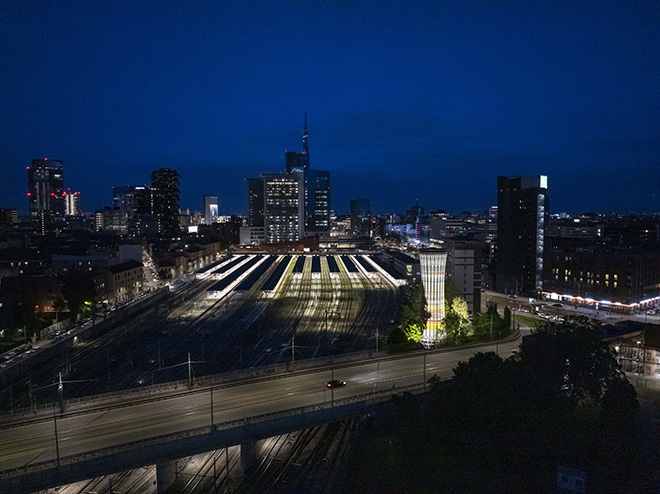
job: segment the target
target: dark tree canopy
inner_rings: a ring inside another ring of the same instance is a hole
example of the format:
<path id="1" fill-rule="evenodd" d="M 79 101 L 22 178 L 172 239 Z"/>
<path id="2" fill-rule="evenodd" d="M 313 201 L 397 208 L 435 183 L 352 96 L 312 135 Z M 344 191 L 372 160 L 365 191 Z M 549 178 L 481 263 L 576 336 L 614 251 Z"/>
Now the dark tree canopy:
<path id="1" fill-rule="evenodd" d="M 452 381 L 441 381 L 436 377 L 430 379 L 429 393 L 422 397 L 405 396 L 395 402 L 396 411 L 390 423 L 383 426 L 380 432 L 356 447 L 352 457 L 351 492 L 555 492 L 558 466 L 583 469 L 587 472 L 588 491 L 629 492 L 636 481 L 635 433 L 638 404 L 634 388 L 629 384 L 608 347 L 600 341 L 600 325 L 584 318 L 569 318 L 565 322 L 543 324 L 525 343 L 520 353 L 504 359 L 494 353 L 479 353 L 456 367 Z"/>
<path id="2" fill-rule="evenodd" d="M 62 294 L 72 315 L 74 318 L 79 314 L 83 313 L 86 308 L 92 309 L 96 301 L 96 288 L 92 277 L 88 272 L 77 270 L 70 270 L 61 276 L 62 290 Z"/>

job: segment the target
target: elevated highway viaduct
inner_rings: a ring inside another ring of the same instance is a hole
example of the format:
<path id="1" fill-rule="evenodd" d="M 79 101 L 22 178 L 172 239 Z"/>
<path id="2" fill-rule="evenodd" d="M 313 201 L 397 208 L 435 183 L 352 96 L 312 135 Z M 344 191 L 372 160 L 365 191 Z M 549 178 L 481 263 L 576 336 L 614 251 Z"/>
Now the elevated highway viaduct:
<path id="1" fill-rule="evenodd" d="M 53 407 L 53 414 L 20 417 L 0 424 L 0 493 L 29 492 L 141 466 L 157 464 L 159 473 L 159 492 L 164 492 L 172 462 L 178 458 L 237 444 L 245 445 L 244 451 L 252 455 L 255 441 L 278 434 L 365 413 L 404 390 L 422 390 L 424 379 L 436 374 L 442 378 L 450 378 L 455 365 L 478 352 L 496 351 L 505 358 L 518 348 L 519 334 L 495 344 L 491 343 L 391 357 L 383 357 L 338 365 L 330 365 L 240 382 L 180 389 L 163 395 L 135 396 L 110 403 L 90 403 L 79 409 L 62 412 Z M 332 378 L 346 380 L 346 387 L 330 390 L 324 384 Z"/>

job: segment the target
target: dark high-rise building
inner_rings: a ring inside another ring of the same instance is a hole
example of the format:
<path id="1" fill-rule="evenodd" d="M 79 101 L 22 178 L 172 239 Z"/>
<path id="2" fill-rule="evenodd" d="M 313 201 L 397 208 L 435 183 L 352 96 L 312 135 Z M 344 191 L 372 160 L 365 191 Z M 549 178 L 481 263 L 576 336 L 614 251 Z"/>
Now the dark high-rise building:
<path id="1" fill-rule="evenodd" d="M 248 221 L 247 225 L 250 227 L 264 227 L 264 180 L 262 176 L 261 178 L 248 179 Z"/>
<path id="2" fill-rule="evenodd" d="M 28 187 L 29 207 L 30 213 L 34 216 L 39 216 L 43 211 L 50 219 L 63 218 L 65 214 L 65 204 L 63 184 L 63 166 L 62 161 L 45 158 L 43 159 L 33 159 L 31 166 L 27 168 L 28 174 Z"/>
<path id="3" fill-rule="evenodd" d="M 151 176 L 151 189 L 153 196 L 153 213 L 159 220 L 161 227 L 161 233 L 167 235 L 173 235 L 179 232 L 179 199 L 180 195 L 179 186 L 179 180 L 180 176 L 176 170 L 167 168 L 162 168 L 153 172 Z"/>
<path id="4" fill-rule="evenodd" d="M 147 187 L 136 188 L 133 197 L 133 202 L 134 212 L 139 215 L 153 215 L 154 209 L 153 198 L 153 194 L 151 188 Z"/>
<path id="5" fill-rule="evenodd" d="M 307 198 L 306 203 L 306 230 L 312 232 L 328 232 L 330 229 L 330 204 L 331 200 L 330 191 L 330 171 L 314 170 L 308 169 L 305 173 L 305 181 Z"/>
<path id="6" fill-rule="evenodd" d="M 410 224 L 415 225 L 419 221 L 424 214 L 424 208 L 416 204 L 406 211 L 406 224 Z"/>
<path id="7" fill-rule="evenodd" d="M 148 188 L 145 186 L 139 186 L 127 185 L 125 186 L 117 186 L 113 187 L 113 207 L 118 208 L 126 212 L 129 218 L 131 218 L 136 214 L 137 210 L 136 201 L 137 201 L 136 197 L 143 193 L 143 199 L 146 204 L 143 208 L 147 209 L 142 214 L 147 214 L 151 213 L 151 198 L 146 196 L 144 191 Z"/>
<path id="8" fill-rule="evenodd" d="M 371 224 L 371 217 L 372 213 L 371 208 L 371 203 L 370 199 L 354 199 L 350 201 L 350 230 L 353 235 L 364 236 L 370 236 Z"/>
<path id="9" fill-rule="evenodd" d="M 295 170 L 308 171 L 310 164 L 308 141 L 307 116 L 305 113 L 305 125 L 303 133 L 303 140 L 302 145 L 303 149 L 301 154 L 293 151 L 286 151 L 286 167 L 287 173 L 291 173 Z"/>
<path id="10" fill-rule="evenodd" d="M 501 292 L 512 294 L 539 295 L 543 287 L 543 261 L 545 228 L 547 211 L 546 206 L 547 176 L 521 177 L 500 177 L 498 179 L 498 210 L 496 272 L 496 289 Z"/>

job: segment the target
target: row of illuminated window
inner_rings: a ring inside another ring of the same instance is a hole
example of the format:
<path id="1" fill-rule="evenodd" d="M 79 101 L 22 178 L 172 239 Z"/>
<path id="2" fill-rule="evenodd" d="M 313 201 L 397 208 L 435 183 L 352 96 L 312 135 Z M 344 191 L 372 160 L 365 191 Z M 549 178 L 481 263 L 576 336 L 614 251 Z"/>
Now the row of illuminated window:
<path id="1" fill-rule="evenodd" d="M 602 277 L 600 273 L 593 273 L 589 271 L 583 272 L 584 271 L 579 271 L 580 280 L 582 280 L 582 277 L 586 276 L 587 279 L 598 278 Z M 557 275 L 561 274 L 569 276 L 573 274 L 572 270 L 567 269 L 561 270 L 559 268 L 553 268 L 552 273 Z M 605 272 L 604 277 L 605 281 L 610 279 L 610 274 Z M 618 280 L 618 274 L 613 274 L 612 277 L 613 280 Z M 574 273 L 578 275 L 578 272 Z"/>

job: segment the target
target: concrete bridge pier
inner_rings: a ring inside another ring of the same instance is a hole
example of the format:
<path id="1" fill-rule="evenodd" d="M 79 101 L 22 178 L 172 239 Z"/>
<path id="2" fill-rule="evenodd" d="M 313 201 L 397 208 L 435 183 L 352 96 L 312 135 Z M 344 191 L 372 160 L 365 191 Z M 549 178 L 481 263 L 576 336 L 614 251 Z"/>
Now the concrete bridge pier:
<path id="1" fill-rule="evenodd" d="M 165 493 L 175 480 L 177 475 L 178 460 L 174 460 L 163 462 L 156 464 L 156 471 L 157 493 L 161 494 Z"/>
<path id="2" fill-rule="evenodd" d="M 243 472 L 248 471 L 253 465 L 257 459 L 264 443 L 264 440 L 260 440 L 256 441 L 251 441 L 245 442 L 241 444 L 241 449 L 240 453 L 241 457 L 241 468 Z"/>

